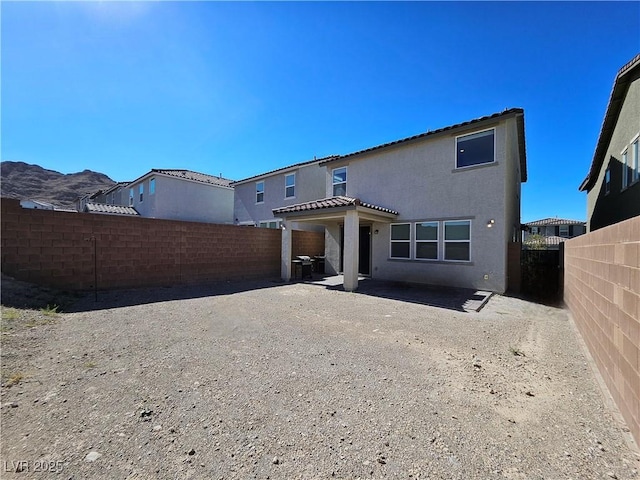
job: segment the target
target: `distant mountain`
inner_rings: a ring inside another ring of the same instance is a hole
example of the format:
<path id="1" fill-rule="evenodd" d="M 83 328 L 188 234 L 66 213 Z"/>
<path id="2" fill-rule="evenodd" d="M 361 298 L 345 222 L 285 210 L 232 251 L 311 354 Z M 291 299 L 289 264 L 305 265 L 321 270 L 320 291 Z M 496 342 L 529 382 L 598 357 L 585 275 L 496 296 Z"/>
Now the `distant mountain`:
<path id="1" fill-rule="evenodd" d="M 39 200 L 66 207 L 73 207 L 76 197 L 110 187 L 116 183 L 104 174 L 88 170 L 77 173 L 65 174 L 22 162 L 3 161 L 0 165 L 1 175 L 1 193 L 2 197 Z"/>

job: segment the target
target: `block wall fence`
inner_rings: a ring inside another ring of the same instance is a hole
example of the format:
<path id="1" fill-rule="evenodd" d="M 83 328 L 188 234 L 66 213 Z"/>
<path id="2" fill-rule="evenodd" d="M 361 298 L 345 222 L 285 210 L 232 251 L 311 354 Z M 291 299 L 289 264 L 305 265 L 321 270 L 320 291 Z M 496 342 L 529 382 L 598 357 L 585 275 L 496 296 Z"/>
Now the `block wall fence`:
<path id="1" fill-rule="evenodd" d="M 0 247 L 2 272 L 17 279 L 48 286 L 74 290 L 93 289 L 96 276 L 98 289 L 109 289 L 201 283 L 206 282 L 272 278 L 280 277 L 281 230 L 120 216 L 23 209 L 17 200 L 2 198 L 1 203 L 1 224 Z M 324 233 L 293 231 L 293 255 L 324 255 Z"/>
<path id="2" fill-rule="evenodd" d="M 636 443 L 640 446 L 640 216 L 564 242 L 564 301 L 569 308 L 576 325 L 588 348 L 607 387 L 632 433 Z"/>

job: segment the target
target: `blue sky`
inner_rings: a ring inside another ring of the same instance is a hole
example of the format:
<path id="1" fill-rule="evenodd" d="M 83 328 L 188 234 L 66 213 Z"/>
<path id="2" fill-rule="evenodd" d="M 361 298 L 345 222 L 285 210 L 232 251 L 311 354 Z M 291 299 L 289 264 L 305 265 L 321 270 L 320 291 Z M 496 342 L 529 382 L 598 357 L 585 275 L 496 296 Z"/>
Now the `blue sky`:
<path id="1" fill-rule="evenodd" d="M 585 219 L 586 195 L 576 190 L 589 168 L 616 71 L 640 51 L 640 2 L 357 2 L 353 3 L 81 2 L 1 2 L 2 160 L 22 161 L 69 174 L 86 169 L 103 172 L 116 181 L 132 180 L 153 168 L 183 168 L 238 179 L 328 154 L 343 154 L 516 107 L 524 107 L 529 179 L 523 186 L 522 221 L 552 216 Z"/>

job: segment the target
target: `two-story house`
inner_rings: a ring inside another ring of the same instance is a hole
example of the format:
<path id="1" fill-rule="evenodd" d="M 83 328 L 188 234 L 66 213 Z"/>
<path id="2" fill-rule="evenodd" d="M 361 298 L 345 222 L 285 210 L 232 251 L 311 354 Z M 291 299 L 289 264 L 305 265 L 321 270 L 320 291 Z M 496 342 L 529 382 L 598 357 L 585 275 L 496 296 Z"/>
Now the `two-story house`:
<path id="1" fill-rule="evenodd" d="M 588 230 L 592 231 L 640 215 L 640 159 L 639 155 L 640 131 L 640 53 L 619 70 L 615 79 L 589 172 L 578 190 L 587 192 L 587 220 Z"/>
<path id="2" fill-rule="evenodd" d="M 325 196 L 326 167 L 319 164 L 334 157 L 328 157 L 299 163 L 237 181 L 232 184 L 235 190 L 234 211 L 234 222 L 238 225 L 248 225 L 266 228 L 281 228 L 282 218 L 274 216 L 273 209 L 305 202 Z M 308 224 L 294 225 L 291 228 L 303 230 L 316 230 L 321 227 Z"/>
<path id="3" fill-rule="evenodd" d="M 526 223 L 523 235 L 523 245 L 526 247 L 533 235 L 538 237 L 532 240 L 538 248 L 537 242 L 543 239 L 545 248 L 550 249 L 558 249 L 560 243 L 567 239 L 573 238 L 586 233 L 586 225 L 585 221 L 556 218 L 547 218 Z"/>
<path id="4" fill-rule="evenodd" d="M 224 223 L 231 224 L 233 220 L 233 214 L 234 192 L 231 186 L 231 180 L 216 176 L 180 169 L 154 169 L 129 183 L 127 190 L 128 194 L 125 205 L 134 208 L 142 217 L 210 223 Z"/>
<path id="5" fill-rule="evenodd" d="M 326 167 L 324 195 L 313 200 L 275 208 L 272 214 L 282 220 L 282 276 L 285 281 L 291 278 L 291 222 L 321 225 L 325 230 L 325 270 L 329 273 L 344 273 L 344 289 L 350 291 L 358 287 L 358 273 L 381 279 L 453 286 L 504 292 L 509 284 L 508 245 L 520 242 L 520 186 L 527 179 L 523 109 L 516 108 L 352 153 L 323 160 L 320 165 Z"/>

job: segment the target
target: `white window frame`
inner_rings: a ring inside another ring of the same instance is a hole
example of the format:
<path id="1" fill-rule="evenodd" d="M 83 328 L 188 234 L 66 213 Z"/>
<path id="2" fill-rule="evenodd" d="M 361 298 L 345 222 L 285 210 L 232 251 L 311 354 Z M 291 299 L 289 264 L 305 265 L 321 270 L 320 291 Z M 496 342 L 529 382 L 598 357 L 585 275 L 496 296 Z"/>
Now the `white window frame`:
<path id="1" fill-rule="evenodd" d="M 487 129 L 461 135 L 455 137 L 455 141 L 454 144 L 455 148 L 454 155 L 454 165 L 456 170 L 462 170 L 477 167 L 488 165 L 496 164 L 496 128 L 492 127 Z M 459 151 L 458 142 L 466 137 L 476 136 L 484 133 L 488 132 L 491 131 L 493 135 L 493 158 L 491 162 L 487 162 L 470 165 L 462 166 L 458 166 L 458 153 Z"/>
<path id="2" fill-rule="evenodd" d="M 144 183 L 140 183 L 139 186 L 138 190 L 139 194 L 139 202 L 141 203 L 143 202 L 144 194 Z"/>
<path id="3" fill-rule="evenodd" d="M 273 218 L 275 219 L 271 219 L 258 222 L 258 227 L 261 228 L 266 228 L 277 229 L 281 228 L 282 220 L 283 219 L 277 218 Z"/>
<path id="4" fill-rule="evenodd" d="M 629 161 L 629 156 L 628 154 L 629 150 L 627 146 L 621 153 L 622 157 L 622 185 L 621 189 L 624 190 L 629 186 L 628 178 L 628 169 L 630 166 L 628 165 Z"/>
<path id="5" fill-rule="evenodd" d="M 390 224 L 389 235 L 390 242 L 389 249 L 389 258 L 393 259 L 410 260 L 412 259 L 412 233 L 413 230 L 411 226 L 412 224 L 408 222 L 399 222 Z M 409 239 L 393 239 L 393 226 L 401 226 L 406 224 L 409 228 Z M 397 257 L 393 256 L 393 243 L 408 243 L 409 249 L 408 256 L 404 257 Z"/>
<path id="6" fill-rule="evenodd" d="M 471 250 L 472 244 L 472 219 L 458 219 L 456 220 L 444 220 L 442 223 L 443 237 L 442 257 L 443 261 L 448 262 L 459 262 L 470 263 L 472 260 Z M 469 226 L 469 238 L 461 240 L 447 240 L 446 235 L 446 225 L 449 223 L 454 223 L 456 222 L 468 222 Z M 468 243 L 469 247 L 469 257 L 467 260 L 455 259 L 447 259 L 446 254 L 446 249 L 447 243 Z"/>
<path id="7" fill-rule="evenodd" d="M 134 190 L 135 189 L 131 188 L 129 190 L 129 206 L 133 206 L 134 204 Z"/>
<path id="8" fill-rule="evenodd" d="M 639 157 L 640 153 L 639 148 L 640 150 L 639 142 L 640 144 L 640 134 L 636 134 L 636 136 L 632 139 L 631 144 L 632 166 L 633 170 L 632 179 L 632 183 L 635 183 L 640 180 L 640 159 Z"/>
<path id="9" fill-rule="evenodd" d="M 285 199 L 288 199 L 295 198 L 296 175 L 296 172 L 292 172 L 294 173 L 285 174 Z M 294 182 L 290 185 L 287 184 L 287 179 L 292 177 Z M 289 193 L 289 189 L 292 189 L 292 193 L 290 196 Z"/>
<path id="10" fill-rule="evenodd" d="M 255 183 L 255 194 L 256 204 L 262 204 L 264 203 L 265 183 L 264 181 L 259 181 Z M 262 187 L 261 191 L 259 188 L 260 184 Z"/>
<path id="11" fill-rule="evenodd" d="M 344 194 L 346 197 L 347 191 L 348 173 L 347 168 L 345 165 L 344 167 L 340 167 L 338 168 L 332 169 L 331 173 L 332 177 L 332 196 L 336 196 L 335 194 L 335 190 L 337 185 L 343 185 L 344 183 Z M 345 174 L 345 178 L 344 182 L 335 182 L 335 172 L 339 170 L 344 170 Z"/>
<path id="12" fill-rule="evenodd" d="M 149 195 L 151 195 L 155 194 L 155 185 L 156 181 L 155 177 L 149 180 Z"/>
<path id="13" fill-rule="evenodd" d="M 428 262 L 431 261 L 438 261 L 440 258 L 440 248 L 439 244 L 440 236 L 440 221 L 424 221 L 420 222 L 415 222 L 414 225 L 415 239 L 414 256 L 415 260 Z M 418 226 L 424 224 L 435 224 L 437 231 L 436 240 L 422 240 L 418 239 Z M 436 245 L 436 258 L 430 258 L 418 257 L 418 243 L 430 243 Z"/>

